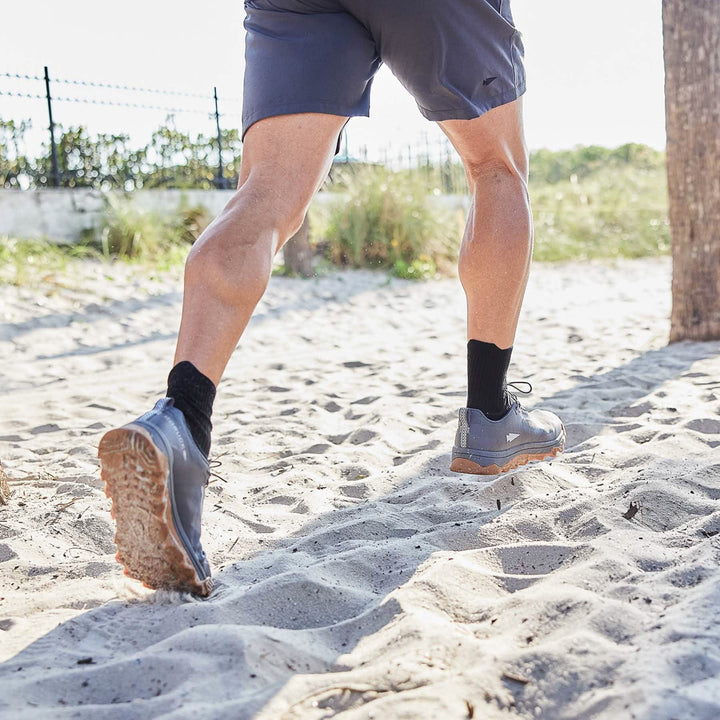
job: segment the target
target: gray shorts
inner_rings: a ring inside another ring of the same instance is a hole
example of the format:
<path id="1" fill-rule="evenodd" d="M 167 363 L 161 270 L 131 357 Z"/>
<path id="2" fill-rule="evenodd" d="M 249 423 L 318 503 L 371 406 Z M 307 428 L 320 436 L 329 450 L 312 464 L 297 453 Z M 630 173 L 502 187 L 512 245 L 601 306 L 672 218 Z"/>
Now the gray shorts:
<path id="1" fill-rule="evenodd" d="M 371 82 L 381 63 L 385 63 L 413 96 L 422 114 L 430 120 L 473 119 L 493 108 L 516 99 L 525 91 L 522 40 L 513 23 L 509 0 L 246 0 L 246 62 L 243 111 L 243 135 L 252 124 L 266 117 L 295 113 L 312 112 L 349 116 L 369 115 Z"/>

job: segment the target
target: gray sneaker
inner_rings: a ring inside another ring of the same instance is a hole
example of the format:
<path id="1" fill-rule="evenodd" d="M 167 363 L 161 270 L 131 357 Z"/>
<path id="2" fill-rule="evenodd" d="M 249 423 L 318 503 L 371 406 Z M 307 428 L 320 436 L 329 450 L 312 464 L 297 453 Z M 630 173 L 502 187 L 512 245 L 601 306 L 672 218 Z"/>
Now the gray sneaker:
<path id="1" fill-rule="evenodd" d="M 489 420 L 481 410 L 466 408 L 459 409 L 459 424 L 452 453 L 451 470 L 457 472 L 489 475 L 505 472 L 532 461 L 554 457 L 565 448 L 565 429 L 560 419 L 552 412 L 540 410 L 526 411 L 513 395 L 513 402 L 507 414 L 499 420 Z"/>
<path id="2" fill-rule="evenodd" d="M 152 410 L 126 426 L 107 432 L 100 441 L 98 453 L 101 463 L 101 476 L 106 485 L 106 494 L 112 501 L 111 513 L 116 522 L 117 560 L 123 564 L 126 575 L 141 581 L 148 587 L 174 589 L 207 596 L 212 588 L 209 564 L 200 544 L 201 518 L 204 495 L 210 473 L 208 461 L 194 442 L 182 412 L 173 406 L 172 398 L 163 398 Z"/>

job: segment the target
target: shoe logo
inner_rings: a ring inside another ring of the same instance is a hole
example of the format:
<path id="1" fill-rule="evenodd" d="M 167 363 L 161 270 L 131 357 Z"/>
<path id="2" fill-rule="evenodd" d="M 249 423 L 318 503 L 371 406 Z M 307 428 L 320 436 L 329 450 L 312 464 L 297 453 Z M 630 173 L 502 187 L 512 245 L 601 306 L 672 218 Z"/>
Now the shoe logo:
<path id="1" fill-rule="evenodd" d="M 506 436 L 506 441 L 508 444 L 520 436 L 516 433 L 508 433 Z"/>

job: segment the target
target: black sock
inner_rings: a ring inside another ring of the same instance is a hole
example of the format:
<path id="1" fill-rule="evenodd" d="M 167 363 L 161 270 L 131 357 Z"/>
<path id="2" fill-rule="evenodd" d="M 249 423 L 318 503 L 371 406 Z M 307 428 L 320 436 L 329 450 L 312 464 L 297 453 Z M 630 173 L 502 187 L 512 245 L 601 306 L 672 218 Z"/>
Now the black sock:
<path id="1" fill-rule="evenodd" d="M 168 377 L 168 384 L 167 397 L 174 399 L 174 404 L 184 415 L 194 440 L 204 455 L 208 458 L 211 445 L 211 434 L 212 426 L 211 419 L 213 402 L 216 394 L 216 388 L 212 381 L 195 368 L 193 364 L 187 361 L 182 361 L 173 368 Z"/>
<path id="2" fill-rule="evenodd" d="M 497 420 L 503 417 L 509 409 L 509 405 L 506 387 L 506 376 L 513 348 L 502 349 L 491 343 L 470 339 L 467 344 L 468 372 L 468 394 L 467 407 L 481 410 L 490 420 Z"/>

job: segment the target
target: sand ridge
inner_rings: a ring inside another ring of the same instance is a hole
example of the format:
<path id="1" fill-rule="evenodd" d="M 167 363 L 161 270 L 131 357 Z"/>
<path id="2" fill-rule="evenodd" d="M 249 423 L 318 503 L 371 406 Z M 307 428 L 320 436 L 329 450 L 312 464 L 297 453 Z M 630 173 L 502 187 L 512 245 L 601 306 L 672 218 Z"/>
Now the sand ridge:
<path id="1" fill-rule="evenodd" d="M 536 386 L 530 401 L 561 413 L 568 431 L 568 451 L 551 463 L 529 465 L 490 481 L 448 471 L 457 408 L 464 402 L 464 303 L 457 280 L 412 284 L 369 272 L 340 272 L 310 282 L 275 277 L 221 384 L 216 410 L 213 454 L 224 463 L 208 492 L 203 537 L 218 587 L 209 600 L 146 590 L 124 577 L 114 559 L 112 526 L 94 452 L 102 432 L 148 409 L 164 385 L 179 315 L 180 277 L 169 273 L 149 280 L 126 267 L 84 264 L 78 290 L 59 277 L 42 291 L 0 286 L 0 398 L 0 455 L 15 495 L 0 511 L 0 715 L 12 717 L 342 719 L 379 718 L 716 718 L 720 707 L 718 631 L 720 531 L 720 343 L 684 343 L 668 347 L 669 262 L 665 259 L 534 267 L 510 375 Z"/>

